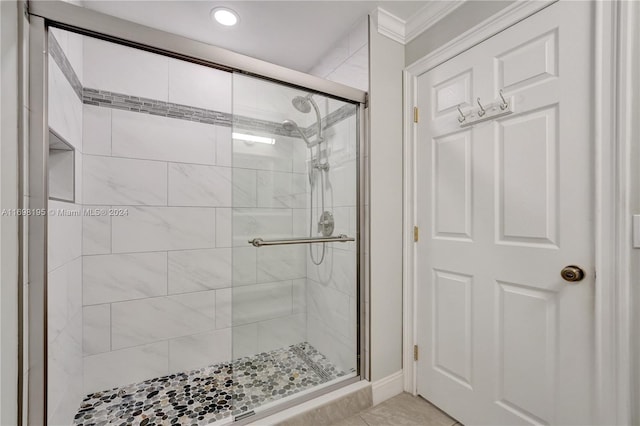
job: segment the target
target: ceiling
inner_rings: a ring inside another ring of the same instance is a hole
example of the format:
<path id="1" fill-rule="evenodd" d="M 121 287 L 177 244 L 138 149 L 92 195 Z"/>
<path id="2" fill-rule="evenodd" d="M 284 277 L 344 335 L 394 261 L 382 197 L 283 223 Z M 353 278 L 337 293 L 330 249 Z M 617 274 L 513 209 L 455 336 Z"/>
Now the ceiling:
<path id="1" fill-rule="evenodd" d="M 427 1 L 245 1 L 207 0 L 203 1 L 179 0 L 170 1 L 108 0 L 84 0 L 83 5 L 90 9 L 155 28 L 218 46 L 249 56 L 307 73 L 334 44 L 349 32 L 357 22 L 378 6 L 406 21 L 411 16 L 426 5 Z M 240 17 L 239 24 L 231 28 L 226 28 L 212 21 L 209 16 L 212 8 L 224 5 L 236 11 Z"/>

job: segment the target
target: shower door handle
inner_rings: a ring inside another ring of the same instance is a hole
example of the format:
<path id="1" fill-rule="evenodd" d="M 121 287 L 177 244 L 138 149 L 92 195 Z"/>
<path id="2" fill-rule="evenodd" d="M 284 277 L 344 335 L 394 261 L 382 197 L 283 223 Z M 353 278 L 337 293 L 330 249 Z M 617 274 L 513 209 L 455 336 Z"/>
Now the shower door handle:
<path id="1" fill-rule="evenodd" d="M 247 242 L 256 247 L 282 245 L 305 244 L 317 243 L 334 242 L 350 242 L 355 241 L 355 238 L 343 234 L 333 237 L 309 237 L 274 240 L 264 240 L 261 238 L 255 238 Z"/>

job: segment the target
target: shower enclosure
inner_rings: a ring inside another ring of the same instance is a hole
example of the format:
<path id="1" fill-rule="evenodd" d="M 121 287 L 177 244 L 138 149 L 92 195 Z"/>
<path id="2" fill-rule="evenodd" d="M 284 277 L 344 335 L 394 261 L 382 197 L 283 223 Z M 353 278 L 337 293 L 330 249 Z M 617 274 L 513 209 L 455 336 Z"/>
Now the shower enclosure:
<path id="1" fill-rule="evenodd" d="M 33 109 L 30 126 L 29 173 L 30 208 L 44 208 L 48 215 L 30 217 L 29 264 L 31 287 L 29 298 L 30 345 L 29 414 L 33 424 L 91 424 L 106 422 L 144 424 L 175 423 L 247 422 L 362 378 L 365 370 L 361 360 L 363 307 L 360 274 L 360 154 L 364 93 L 69 5 L 37 2 L 32 9 L 31 48 L 31 103 L 45 102 L 45 110 Z"/>

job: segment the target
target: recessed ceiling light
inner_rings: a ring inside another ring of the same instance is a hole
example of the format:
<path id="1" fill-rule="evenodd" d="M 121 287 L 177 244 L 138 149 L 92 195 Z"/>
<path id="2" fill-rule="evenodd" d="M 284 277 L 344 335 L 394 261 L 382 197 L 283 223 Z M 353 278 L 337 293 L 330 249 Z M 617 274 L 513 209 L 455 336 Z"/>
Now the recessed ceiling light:
<path id="1" fill-rule="evenodd" d="M 237 24 L 239 20 L 238 14 L 234 11 L 228 8 L 220 7 L 212 9 L 212 10 L 210 15 L 212 19 L 224 26 L 233 26 Z"/>

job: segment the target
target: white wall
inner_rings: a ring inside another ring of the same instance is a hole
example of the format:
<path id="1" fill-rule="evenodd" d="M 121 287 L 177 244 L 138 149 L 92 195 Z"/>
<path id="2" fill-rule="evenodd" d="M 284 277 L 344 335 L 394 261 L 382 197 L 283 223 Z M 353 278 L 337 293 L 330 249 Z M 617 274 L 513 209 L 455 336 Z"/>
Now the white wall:
<path id="1" fill-rule="evenodd" d="M 402 369 L 402 162 L 402 124 L 403 96 L 402 73 L 404 66 L 404 46 L 379 34 L 374 18 L 371 25 L 370 38 L 370 143 L 369 153 L 370 175 L 370 253 L 371 365 L 371 379 L 375 381 L 388 376 Z"/>
<path id="2" fill-rule="evenodd" d="M 18 375 L 18 257 L 18 227 L 17 216 L 2 216 L 0 224 L 0 339 L 0 425 L 17 425 L 18 405 L 17 385 Z M 18 121 L 19 100 L 18 95 L 18 2 L 2 1 L 0 5 L 0 157 L 0 209 L 11 209 L 17 207 Z"/>

